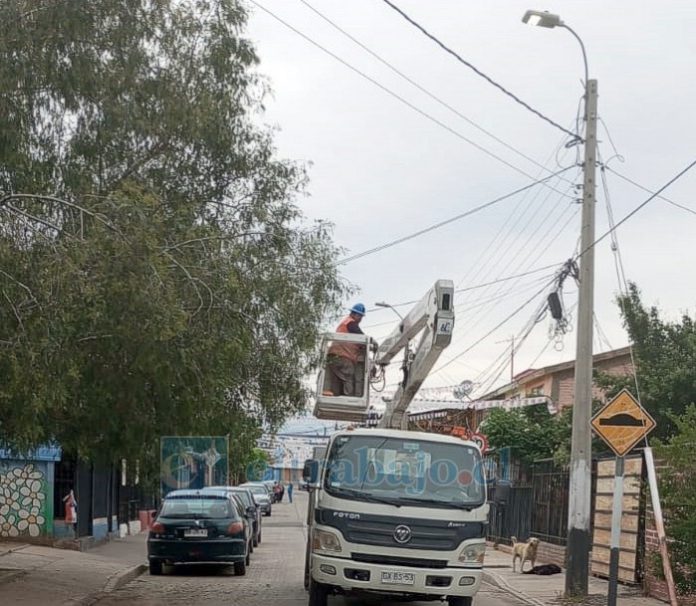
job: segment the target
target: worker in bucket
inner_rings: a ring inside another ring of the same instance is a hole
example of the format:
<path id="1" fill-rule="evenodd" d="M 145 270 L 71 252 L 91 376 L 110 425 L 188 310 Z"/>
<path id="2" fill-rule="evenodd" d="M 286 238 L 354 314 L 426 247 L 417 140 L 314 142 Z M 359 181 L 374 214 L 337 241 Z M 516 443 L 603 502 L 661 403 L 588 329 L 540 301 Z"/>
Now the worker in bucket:
<path id="1" fill-rule="evenodd" d="M 332 395 L 341 396 L 362 397 L 364 386 L 362 382 L 356 383 L 356 370 L 367 362 L 365 347 L 357 343 L 349 343 L 336 341 L 331 344 L 328 353 L 328 368 L 330 377 L 330 390 Z M 340 322 L 335 332 L 340 333 L 364 334 L 359 325 L 366 313 L 364 304 L 356 303 L 349 311 L 348 315 Z"/>

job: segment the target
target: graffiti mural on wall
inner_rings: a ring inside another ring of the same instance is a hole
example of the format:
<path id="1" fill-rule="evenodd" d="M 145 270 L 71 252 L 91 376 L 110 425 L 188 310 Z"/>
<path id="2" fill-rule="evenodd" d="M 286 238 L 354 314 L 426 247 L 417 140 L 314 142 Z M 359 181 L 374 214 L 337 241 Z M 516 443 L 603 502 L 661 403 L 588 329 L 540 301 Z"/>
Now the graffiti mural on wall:
<path id="1" fill-rule="evenodd" d="M 15 466 L 10 465 L 4 466 L 0 465 L 0 537 L 17 537 L 25 535 L 37 537 L 43 532 L 46 522 L 45 510 L 46 506 L 46 494 L 44 473 L 35 468 L 33 464 L 19 464 Z"/>

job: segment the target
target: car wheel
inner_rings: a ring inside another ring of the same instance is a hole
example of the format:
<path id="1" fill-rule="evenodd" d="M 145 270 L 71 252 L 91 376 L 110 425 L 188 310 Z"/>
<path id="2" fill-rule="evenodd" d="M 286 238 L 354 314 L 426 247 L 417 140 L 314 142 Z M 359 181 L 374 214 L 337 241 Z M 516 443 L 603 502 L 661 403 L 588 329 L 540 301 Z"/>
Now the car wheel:
<path id="1" fill-rule="evenodd" d="M 310 578 L 309 587 L 309 597 L 308 606 L 327 606 L 328 598 L 328 587 L 317 582 Z"/>
<path id="2" fill-rule="evenodd" d="M 253 541 L 253 547 L 258 547 L 258 546 L 260 542 L 260 534 L 258 534 L 254 536 Z"/>
<path id="3" fill-rule="evenodd" d="M 150 575 L 161 575 L 163 572 L 163 565 L 161 561 L 156 561 L 154 560 L 149 562 L 149 571 Z"/>
<path id="4" fill-rule="evenodd" d="M 262 540 L 262 533 L 260 529 L 258 536 L 258 543 L 261 544 Z"/>
<path id="5" fill-rule="evenodd" d="M 249 566 L 251 561 L 250 557 L 251 553 L 251 543 L 250 543 L 247 550 L 247 555 L 245 561 L 246 566 Z"/>
<path id="6" fill-rule="evenodd" d="M 473 597 L 448 597 L 448 606 L 473 606 Z"/>
<path id="7" fill-rule="evenodd" d="M 243 562 L 235 562 L 234 565 L 234 571 L 236 576 L 244 576 L 246 575 L 247 567 L 246 561 L 241 561 Z"/>

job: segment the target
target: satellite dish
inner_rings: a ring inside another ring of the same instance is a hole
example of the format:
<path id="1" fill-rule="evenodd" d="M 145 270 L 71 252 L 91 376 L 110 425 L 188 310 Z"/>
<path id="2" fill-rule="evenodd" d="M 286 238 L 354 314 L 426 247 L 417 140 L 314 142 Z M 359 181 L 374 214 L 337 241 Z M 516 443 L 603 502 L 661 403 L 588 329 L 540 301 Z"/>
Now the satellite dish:
<path id="1" fill-rule="evenodd" d="M 469 396 L 474 388 L 474 383 L 469 380 L 464 380 L 458 385 L 454 388 L 453 393 L 454 397 L 459 400 L 463 400 Z"/>

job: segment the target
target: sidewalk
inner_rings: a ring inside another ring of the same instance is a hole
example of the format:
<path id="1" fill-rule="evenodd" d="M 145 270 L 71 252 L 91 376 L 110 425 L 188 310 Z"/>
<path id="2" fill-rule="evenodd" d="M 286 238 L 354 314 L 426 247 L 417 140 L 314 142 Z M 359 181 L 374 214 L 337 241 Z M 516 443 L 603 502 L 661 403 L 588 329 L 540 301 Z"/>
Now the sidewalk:
<path id="1" fill-rule="evenodd" d="M 60 549 L 13 542 L 0 542 L 0 604 L 28 606 L 59 605 L 88 606 L 104 595 L 114 591 L 145 571 L 146 533 L 115 540 L 86 552 Z"/>
<path id="2" fill-rule="evenodd" d="M 561 598 L 564 592 L 565 582 L 565 576 L 563 572 L 555 575 L 543 576 L 524 574 L 520 574 L 518 560 L 518 571 L 513 573 L 511 564 L 512 558 L 511 554 L 502 550 L 495 550 L 488 544 L 485 558 L 484 577 L 486 581 L 506 591 L 528 604 L 538 606 L 542 605 L 563 604 Z M 617 606 L 664 606 L 664 602 L 655 599 L 642 596 L 640 587 L 632 587 L 619 584 Z M 603 606 L 607 605 L 608 581 L 594 577 L 589 578 L 589 595 L 587 600 L 581 602 L 573 601 L 573 605 Z M 541 561 L 536 564 L 546 563 Z"/>

